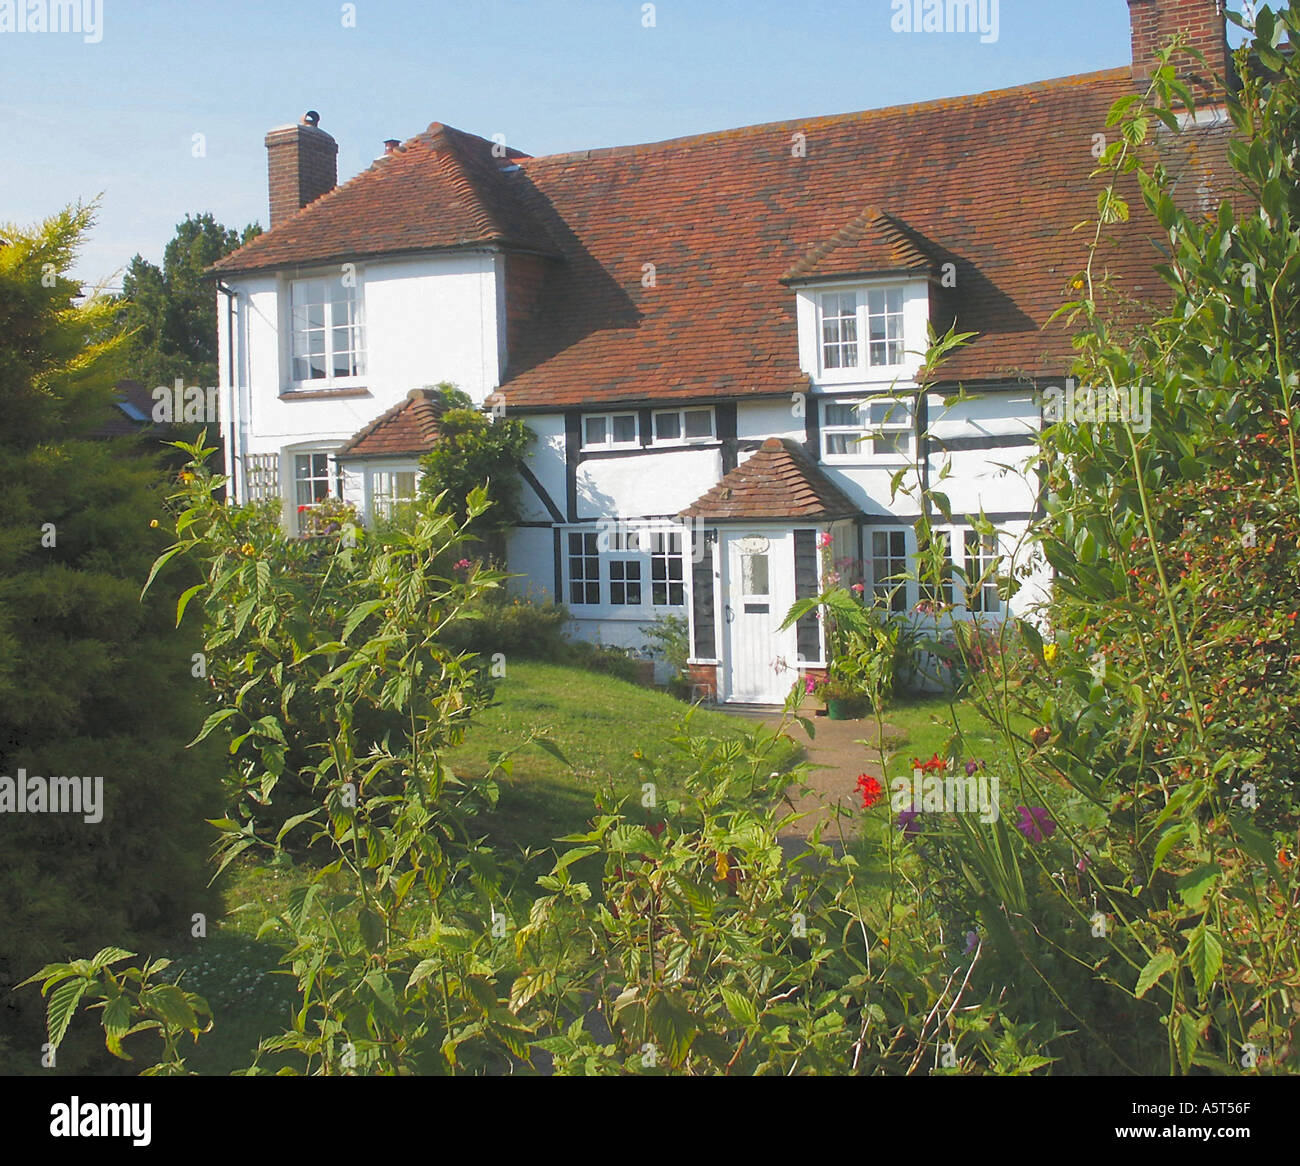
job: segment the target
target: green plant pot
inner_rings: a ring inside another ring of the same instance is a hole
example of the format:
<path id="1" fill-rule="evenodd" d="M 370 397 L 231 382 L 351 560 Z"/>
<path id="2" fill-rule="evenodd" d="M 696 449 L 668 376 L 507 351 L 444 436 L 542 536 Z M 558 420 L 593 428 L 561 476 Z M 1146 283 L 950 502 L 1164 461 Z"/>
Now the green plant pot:
<path id="1" fill-rule="evenodd" d="M 864 715 L 865 707 L 863 702 L 855 700 L 829 699 L 827 703 L 827 715 L 830 720 L 855 720 Z"/>

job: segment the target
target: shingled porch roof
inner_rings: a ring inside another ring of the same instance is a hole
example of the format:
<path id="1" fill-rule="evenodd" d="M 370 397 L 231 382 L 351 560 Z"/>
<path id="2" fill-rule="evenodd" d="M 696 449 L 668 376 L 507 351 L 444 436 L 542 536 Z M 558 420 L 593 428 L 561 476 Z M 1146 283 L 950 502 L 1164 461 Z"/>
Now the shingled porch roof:
<path id="1" fill-rule="evenodd" d="M 438 420 L 443 408 L 439 393 L 432 389 L 415 389 L 410 391 L 405 399 L 369 423 L 348 441 L 335 456 L 340 459 L 358 459 L 423 454 L 431 450 L 438 437 Z"/>
<path id="2" fill-rule="evenodd" d="M 678 515 L 683 518 L 722 522 L 734 520 L 810 519 L 828 520 L 849 517 L 859 512 L 858 508 L 811 462 L 798 443 L 770 437 L 752 456 L 725 475 L 717 484 Z"/>

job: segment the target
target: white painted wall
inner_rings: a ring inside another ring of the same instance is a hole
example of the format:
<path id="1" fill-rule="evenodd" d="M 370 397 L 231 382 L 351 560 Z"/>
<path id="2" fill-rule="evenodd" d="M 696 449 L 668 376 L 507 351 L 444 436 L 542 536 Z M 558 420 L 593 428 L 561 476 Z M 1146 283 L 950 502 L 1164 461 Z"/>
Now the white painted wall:
<path id="1" fill-rule="evenodd" d="M 763 440 L 769 437 L 787 438 L 802 442 L 806 434 L 806 421 L 804 416 L 796 414 L 793 398 L 739 402 L 737 409 L 737 436 L 739 440 Z M 816 407 L 809 399 L 803 405 L 804 409 Z"/>
<path id="2" fill-rule="evenodd" d="M 555 506 L 564 514 L 566 503 L 565 428 L 563 414 L 539 414 L 521 418 L 537 438 L 531 446 L 526 461 L 528 466 Z M 522 516 L 525 521 L 552 521 L 552 515 L 530 486 L 525 482 L 520 493 Z"/>
<path id="3" fill-rule="evenodd" d="M 237 386 L 233 411 L 226 391 L 223 417 L 234 418 L 238 431 L 235 454 L 283 452 L 291 448 L 338 446 L 383 412 L 400 402 L 411 389 L 444 381 L 453 382 L 480 404 L 499 384 L 505 345 L 500 287 L 501 256 L 485 251 L 365 262 L 356 266 L 362 295 L 366 372 L 360 380 L 368 396 L 327 398 L 284 396 L 288 381 L 287 293 L 289 280 L 310 272 L 232 277 L 223 281 L 237 293 L 234 379 Z M 227 338 L 225 296 L 217 295 L 222 386 L 231 383 Z"/>
<path id="4" fill-rule="evenodd" d="M 578 517 L 674 515 L 687 507 L 718 482 L 723 473 L 720 445 L 656 451 L 608 458 L 596 458 L 581 462 L 577 469 Z"/>

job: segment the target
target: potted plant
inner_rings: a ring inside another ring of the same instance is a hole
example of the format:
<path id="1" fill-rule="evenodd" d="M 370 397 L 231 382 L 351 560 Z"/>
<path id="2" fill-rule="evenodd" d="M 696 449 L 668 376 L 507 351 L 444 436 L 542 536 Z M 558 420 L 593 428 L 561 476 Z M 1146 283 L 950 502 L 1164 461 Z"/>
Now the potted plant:
<path id="1" fill-rule="evenodd" d="M 815 685 L 814 694 L 825 703 L 828 718 L 832 720 L 851 720 L 861 718 L 868 710 L 870 702 L 866 695 L 852 682 L 833 675 Z"/>

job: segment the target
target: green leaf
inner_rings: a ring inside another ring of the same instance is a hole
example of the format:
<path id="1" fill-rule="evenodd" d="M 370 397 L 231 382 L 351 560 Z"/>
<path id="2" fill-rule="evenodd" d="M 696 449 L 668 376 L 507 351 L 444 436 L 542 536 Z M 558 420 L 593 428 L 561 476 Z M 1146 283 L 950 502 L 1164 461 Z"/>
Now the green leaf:
<path id="1" fill-rule="evenodd" d="M 724 986 L 720 990 L 727 1009 L 735 1020 L 747 1029 L 757 1026 L 759 1018 L 757 1008 L 750 999 L 734 989 Z"/>
<path id="2" fill-rule="evenodd" d="M 200 583 L 189 588 L 179 597 L 177 605 L 175 626 L 179 627 L 181 623 L 184 613 L 190 602 L 197 594 L 203 590 L 206 584 Z"/>
<path id="3" fill-rule="evenodd" d="M 408 993 L 441 967 L 443 960 L 439 957 L 430 957 L 419 962 L 412 972 L 405 989 Z"/>
<path id="4" fill-rule="evenodd" d="M 108 966 L 124 959 L 132 958 L 136 954 L 117 947 L 105 947 L 92 958 L 90 969 L 92 973 L 96 973 Z"/>
<path id="5" fill-rule="evenodd" d="M 352 609 L 345 624 L 340 637 L 342 641 L 346 642 L 354 630 L 366 619 L 376 611 L 384 607 L 389 601 L 384 599 L 363 602 Z"/>
<path id="6" fill-rule="evenodd" d="M 555 972 L 547 968 L 540 968 L 521 974 L 515 981 L 511 990 L 510 1005 L 513 1010 L 524 1006 L 540 993 L 548 989 L 555 982 Z"/>
<path id="7" fill-rule="evenodd" d="M 147 990 L 140 995 L 141 1006 L 157 1014 L 169 1029 L 177 1028 L 196 1033 L 199 1029 L 196 1015 L 182 990 L 175 985 L 165 984 Z"/>
<path id="8" fill-rule="evenodd" d="M 279 830 L 276 839 L 276 844 L 280 843 L 287 834 L 297 826 L 310 819 L 319 812 L 319 808 L 290 817 Z"/>
<path id="9" fill-rule="evenodd" d="M 53 1049 L 57 1049 L 62 1040 L 82 998 L 94 982 L 86 978 L 79 977 L 63 983 L 54 991 L 50 998 L 47 1010 L 47 1026 L 50 1044 Z"/>
<path id="10" fill-rule="evenodd" d="M 211 714 L 205 721 L 198 736 L 186 747 L 192 747 L 203 740 L 220 724 L 237 714 L 238 709 L 228 708 Z"/>
<path id="11" fill-rule="evenodd" d="M 1152 869 L 1153 873 L 1159 869 L 1162 863 L 1174 846 L 1181 841 L 1185 840 L 1188 834 L 1188 826 L 1181 824 L 1176 824 L 1163 833 L 1156 847 Z"/>
<path id="12" fill-rule="evenodd" d="M 1222 872 L 1217 863 L 1207 863 L 1201 865 L 1178 879 L 1175 884 L 1177 892 L 1185 905 L 1193 909 L 1199 910 L 1206 896 Z"/>
<path id="13" fill-rule="evenodd" d="M 1221 945 L 1212 931 L 1208 929 L 1204 921 L 1191 932 L 1185 954 L 1201 997 L 1206 999 L 1222 967 L 1223 950 Z"/>
<path id="14" fill-rule="evenodd" d="M 1135 990 L 1135 997 L 1142 998 L 1165 974 L 1176 966 L 1175 954 L 1168 950 L 1162 950 L 1157 952 L 1142 970 L 1139 976 Z"/>
<path id="15" fill-rule="evenodd" d="M 1190 1067 L 1200 1040 L 1200 1023 L 1191 1013 L 1181 1013 L 1174 1018 L 1174 1042 L 1179 1062 L 1185 1070 Z"/>

